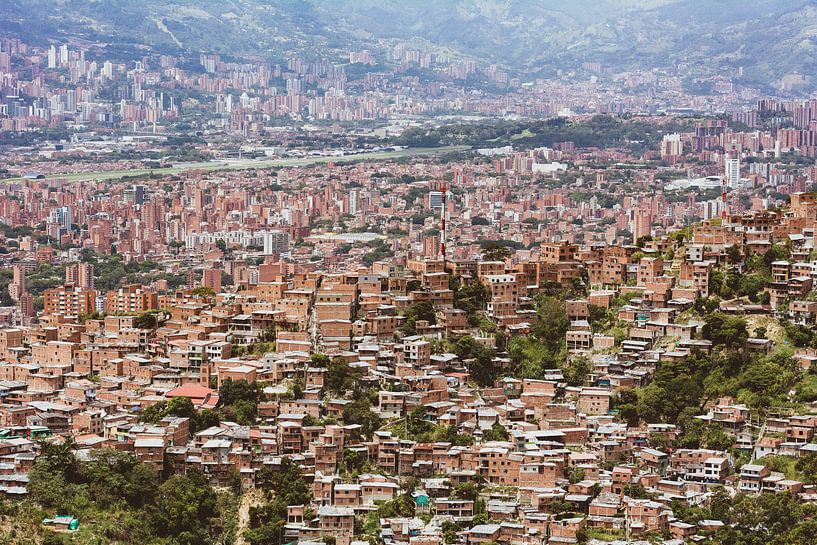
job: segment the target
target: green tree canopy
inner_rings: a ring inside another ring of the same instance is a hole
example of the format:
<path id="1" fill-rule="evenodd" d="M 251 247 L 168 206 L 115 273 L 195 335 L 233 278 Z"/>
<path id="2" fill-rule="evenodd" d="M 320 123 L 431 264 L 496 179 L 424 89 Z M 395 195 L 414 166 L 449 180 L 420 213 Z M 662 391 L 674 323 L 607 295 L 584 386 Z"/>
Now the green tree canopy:
<path id="1" fill-rule="evenodd" d="M 705 324 L 702 330 L 703 337 L 712 341 L 715 346 L 722 346 L 728 348 L 739 348 L 743 346 L 748 338 L 748 333 L 746 320 L 742 318 L 731 316 L 719 312 L 715 312 L 705 316 Z"/>

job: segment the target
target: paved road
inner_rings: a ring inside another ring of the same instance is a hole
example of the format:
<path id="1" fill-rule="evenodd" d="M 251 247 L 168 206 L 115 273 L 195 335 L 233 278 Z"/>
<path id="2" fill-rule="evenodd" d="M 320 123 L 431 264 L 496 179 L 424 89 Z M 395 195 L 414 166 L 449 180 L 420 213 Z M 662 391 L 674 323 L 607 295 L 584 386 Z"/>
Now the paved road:
<path id="1" fill-rule="evenodd" d="M 317 157 L 270 159 L 225 160 L 197 163 L 187 163 L 177 166 L 151 169 L 147 168 L 126 170 L 57 174 L 49 174 L 46 178 L 72 181 L 107 180 L 121 178 L 127 176 L 139 176 L 149 174 L 164 175 L 175 174 L 195 170 L 213 171 L 224 170 L 237 170 L 260 169 L 278 167 L 298 167 L 331 162 L 340 163 L 347 163 L 363 161 L 373 161 L 396 158 L 418 156 L 427 156 L 467 150 L 469 146 L 448 146 L 436 148 L 410 148 L 396 151 L 380 152 L 373 152 L 337 157 Z M 21 181 L 21 177 L 9 178 L 3 181 Z M 36 172 L 36 167 L 30 169 Z"/>

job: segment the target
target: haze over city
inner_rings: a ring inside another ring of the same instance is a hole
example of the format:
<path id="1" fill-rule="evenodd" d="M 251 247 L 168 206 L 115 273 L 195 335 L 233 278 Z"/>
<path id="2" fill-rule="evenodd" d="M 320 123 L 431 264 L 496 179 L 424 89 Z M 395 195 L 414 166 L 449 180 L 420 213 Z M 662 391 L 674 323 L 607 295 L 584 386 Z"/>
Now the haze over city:
<path id="1" fill-rule="evenodd" d="M 12 545 L 124 544 L 177 545 L 510 545 L 623 544 L 788 545 L 812 543 L 817 532 L 817 79 L 817 5 L 808 0 L 280 0 L 5 0 L 0 7 L 0 542 Z"/>

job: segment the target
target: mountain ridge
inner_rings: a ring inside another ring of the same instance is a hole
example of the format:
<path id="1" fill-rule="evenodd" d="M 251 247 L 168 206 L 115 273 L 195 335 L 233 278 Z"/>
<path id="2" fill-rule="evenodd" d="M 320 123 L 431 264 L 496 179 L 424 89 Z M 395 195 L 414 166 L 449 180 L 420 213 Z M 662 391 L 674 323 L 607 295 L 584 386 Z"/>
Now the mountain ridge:
<path id="1" fill-rule="evenodd" d="M 691 65 L 694 77 L 726 76 L 750 85 L 773 86 L 787 74 L 809 74 L 817 69 L 817 6 L 810 0 L 714 0 L 704 3 L 687 0 L 579 0 L 568 2 L 553 0 L 345 0 L 283 0 L 272 3 L 255 0 L 144 0 L 136 3 L 119 0 L 8 0 L 8 14 L 0 18 L 0 32 L 18 33 L 35 41 L 72 37 L 172 51 L 213 52 L 243 56 L 280 59 L 301 54 L 342 62 L 343 52 L 361 47 L 382 51 L 395 42 L 418 38 L 437 48 L 501 67 L 522 77 L 551 76 L 558 70 L 575 70 L 584 62 L 597 62 L 616 71 L 657 68 L 673 68 L 682 63 Z"/>

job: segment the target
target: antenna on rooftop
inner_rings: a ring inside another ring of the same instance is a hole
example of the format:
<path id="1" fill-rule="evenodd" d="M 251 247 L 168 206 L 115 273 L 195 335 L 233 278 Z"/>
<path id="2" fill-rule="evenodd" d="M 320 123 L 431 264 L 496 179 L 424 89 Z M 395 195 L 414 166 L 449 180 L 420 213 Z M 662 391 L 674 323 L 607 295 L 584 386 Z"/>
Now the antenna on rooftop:
<path id="1" fill-rule="evenodd" d="M 728 180 L 726 176 L 722 176 L 722 206 L 721 219 L 725 222 L 727 218 L 727 196 Z"/>
<path id="2" fill-rule="evenodd" d="M 441 216 L 440 252 L 443 263 L 443 271 L 447 270 L 446 269 L 446 224 L 447 202 L 447 196 L 448 188 L 447 184 L 444 180 L 441 187 L 442 194 L 441 203 L 442 203 Z"/>

